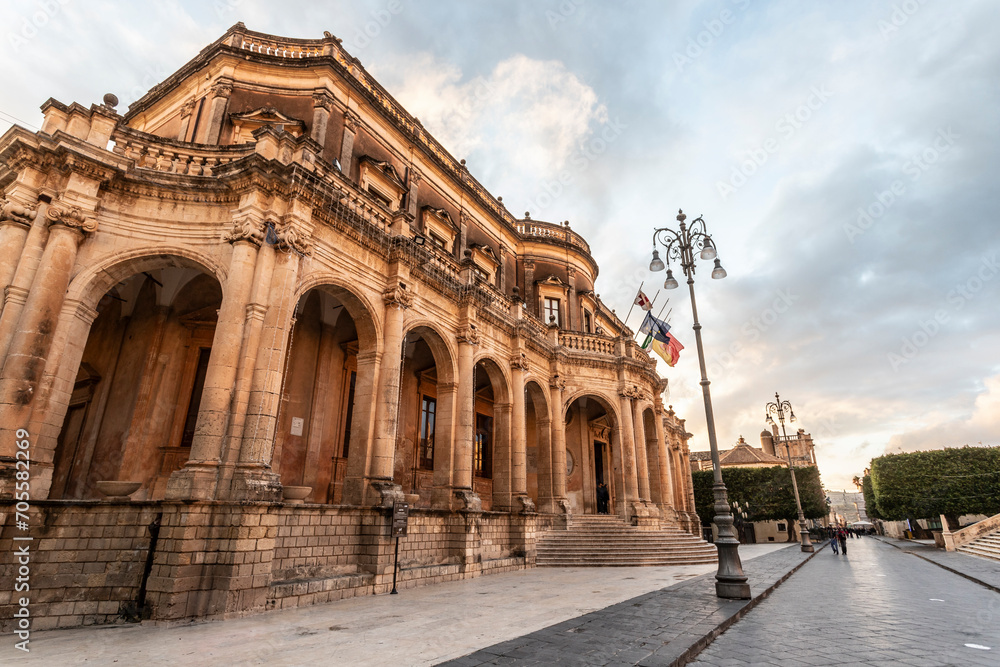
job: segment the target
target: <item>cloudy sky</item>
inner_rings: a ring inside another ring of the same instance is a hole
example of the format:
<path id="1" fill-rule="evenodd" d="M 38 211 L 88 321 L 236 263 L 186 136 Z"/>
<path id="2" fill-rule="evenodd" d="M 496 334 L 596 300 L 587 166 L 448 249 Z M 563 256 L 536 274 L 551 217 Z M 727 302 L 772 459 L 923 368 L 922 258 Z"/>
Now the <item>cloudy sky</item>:
<path id="1" fill-rule="evenodd" d="M 675 224 L 677 209 L 706 220 L 730 277 L 710 281 L 710 262 L 699 267 L 696 286 L 721 447 L 730 447 L 741 434 L 757 445 L 766 403 L 777 392 L 793 403 L 801 427 L 814 435 L 823 478 L 829 488 L 844 489 L 875 455 L 894 451 L 1000 443 L 1000 197 L 992 172 L 1000 163 L 1000 4 L 987 0 L 932 4 L 920 1 L 811 3 L 747 0 L 688 2 L 374 0 L 370 2 L 215 0 L 129 3 L 94 0 L 7 0 L 0 9 L 0 132 L 14 120 L 35 130 L 46 98 L 89 105 L 114 91 L 125 107 L 240 20 L 252 29 L 285 36 L 317 38 L 328 29 L 492 191 L 514 211 L 549 221 L 567 221 L 590 240 L 602 269 L 597 292 L 623 315 L 641 281 L 652 298 L 664 276 L 648 272 L 653 228 Z M 693 449 L 708 449 L 689 299 L 685 290 L 660 293 L 656 308 L 670 295 L 671 322 L 686 350 L 676 368 L 660 368 L 671 384 L 668 400 L 688 422 Z"/>

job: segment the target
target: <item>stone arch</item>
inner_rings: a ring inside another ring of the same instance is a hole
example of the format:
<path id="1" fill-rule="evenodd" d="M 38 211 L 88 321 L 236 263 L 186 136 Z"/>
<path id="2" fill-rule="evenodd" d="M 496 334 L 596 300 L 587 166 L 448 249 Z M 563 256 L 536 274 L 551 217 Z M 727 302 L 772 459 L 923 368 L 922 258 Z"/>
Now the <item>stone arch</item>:
<path id="1" fill-rule="evenodd" d="M 484 509 L 509 509 L 513 506 L 512 485 L 513 466 L 512 431 L 512 392 L 508 375 L 510 365 L 502 365 L 488 353 L 474 357 L 473 376 L 475 398 L 474 402 L 472 459 L 473 489 L 483 500 Z"/>
<path id="2" fill-rule="evenodd" d="M 41 387 L 41 399 L 32 416 L 38 428 L 40 449 L 53 464 L 52 495 L 62 497 L 98 497 L 94 486 L 99 479 L 123 479 L 142 482 L 137 498 L 162 498 L 168 475 L 187 460 L 190 450 L 188 421 L 197 416 L 204 373 L 225 288 L 226 270 L 211 256 L 179 247 L 138 249 L 104 259 L 74 277 L 68 288 Z M 89 393 L 81 394 L 81 381 L 91 384 Z M 80 369 L 89 369 L 82 379 Z"/>
<path id="3" fill-rule="evenodd" d="M 371 434 L 371 420 L 379 357 L 382 346 L 380 325 L 367 299 L 350 288 L 332 280 L 330 275 L 309 276 L 296 290 L 294 324 L 290 329 L 282 382 L 282 403 L 278 412 L 273 461 L 283 485 L 310 487 L 308 501 L 320 503 L 338 503 L 343 501 L 343 487 L 350 457 L 364 454 Z"/>
<path id="4" fill-rule="evenodd" d="M 551 419 L 549 409 L 550 398 L 547 388 L 547 383 L 533 376 L 526 379 L 524 387 L 525 397 L 526 467 L 526 486 L 528 495 L 534 502 L 537 507 L 543 507 L 543 502 L 552 503 L 552 486 Z"/>
<path id="5" fill-rule="evenodd" d="M 598 485 L 605 482 L 609 495 L 608 511 L 624 517 L 626 512 L 627 477 L 630 467 L 634 470 L 634 461 L 626 461 L 622 445 L 622 423 L 617 405 L 601 392 L 593 392 L 583 389 L 574 392 L 567 401 L 566 416 L 566 435 L 567 449 L 574 457 L 575 468 L 567 477 L 567 496 L 574 511 L 582 513 L 595 513 L 604 508 L 598 506 Z"/>
<path id="6" fill-rule="evenodd" d="M 458 388 L 457 355 L 454 336 L 445 333 L 439 324 L 418 317 L 404 324 L 401 377 L 393 470 L 393 481 L 416 498 L 410 498 L 420 507 L 451 508 L 456 454 L 454 450 Z"/>

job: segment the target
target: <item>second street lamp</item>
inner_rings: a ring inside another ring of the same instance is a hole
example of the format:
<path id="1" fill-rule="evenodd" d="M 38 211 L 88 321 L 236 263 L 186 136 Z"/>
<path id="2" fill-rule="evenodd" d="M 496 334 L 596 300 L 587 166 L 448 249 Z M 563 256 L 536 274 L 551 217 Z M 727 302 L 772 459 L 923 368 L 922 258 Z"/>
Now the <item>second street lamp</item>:
<path id="1" fill-rule="evenodd" d="M 787 411 L 790 417 L 789 421 L 795 421 L 795 416 L 790 402 L 781 400 L 776 391 L 775 397 L 776 401 L 767 403 L 766 408 L 766 421 L 774 426 L 772 415 L 777 416 L 780 423 L 787 457 L 798 515 L 798 521 L 800 526 L 801 546 L 801 552 L 814 552 L 814 547 L 811 543 L 802 507 L 790 450 L 790 444 L 785 427 L 785 412 Z"/>
<path id="2" fill-rule="evenodd" d="M 664 289 L 673 289 L 679 286 L 669 267 L 670 260 L 679 262 L 689 287 L 693 317 L 693 323 L 700 367 L 707 426 L 713 467 L 714 522 L 719 530 L 716 545 L 718 552 L 718 570 L 716 576 L 717 597 L 733 599 L 747 599 L 751 597 L 750 588 L 743 570 L 738 551 L 739 542 L 734 531 L 734 522 L 722 476 L 710 392 L 694 290 L 694 278 L 695 268 L 694 253 L 696 245 L 701 251 L 700 258 L 716 261 L 711 275 L 713 279 L 725 278 L 726 274 L 718 259 L 715 246 L 707 232 L 704 220 L 700 217 L 694 220 L 688 228 L 685 223 L 686 217 L 681 210 L 676 218 L 679 222 L 679 231 L 664 227 L 653 231 L 653 257 L 649 267 L 652 272 L 667 269 Z M 658 241 L 664 248 L 667 265 L 660 258 L 656 248 Z"/>

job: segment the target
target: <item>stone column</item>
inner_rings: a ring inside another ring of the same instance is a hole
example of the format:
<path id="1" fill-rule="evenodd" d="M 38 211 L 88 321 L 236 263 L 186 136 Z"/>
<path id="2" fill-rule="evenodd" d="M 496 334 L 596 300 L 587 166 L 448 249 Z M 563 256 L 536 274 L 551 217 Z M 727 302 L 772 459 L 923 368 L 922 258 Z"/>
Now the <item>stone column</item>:
<path id="1" fill-rule="evenodd" d="M 634 431 L 634 443 L 636 454 L 636 471 L 638 486 L 639 499 L 644 502 L 650 502 L 650 491 L 649 468 L 647 456 L 645 427 L 638 399 L 631 399 L 632 409 L 632 419 Z"/>
<path id="2" fill-rule="evenodd" d="M 4 265 L 3 270 L 10 272 L 11 277 L 8 281 L 4 281 L 3 308 L 0 314 L 0 358 L 4 357 L 9 347 L 26 300 L 44 251 L 49 233 L 50 220 L 45 216 L 50 204 L 41 201 L 26 236 L 24 243 L 10 266 Z"/>
<path id="3" fill-rule="evenodd" d="M 659 495 L 653 500 L 659 505 L 662 516 L 670 520 L 676 520 L 676 514 L 672 498 L 673 489 L 672 468 L 670 464 L 670 455 L 665 435 L 662 406 L 655 411 L 654 422 L 656 433 L 657 460 L 658 464 L 656 473 L 659 477 Z"/>
<path id="4" fill-rule="evenodd" d="M 437 384 L 437 407 L 435 428 L 433 486 L 431 504 L 436 509 L 451 509 L 454 503 L 453 480 L 455 429 L 455 416 L 458 392 L 458 382 L 443 382 L 439 380 Z"/>
<path id="5" fill-rule="evenodd" d="M 19 318 L 0 372 L 0 457 L 14 459 L 16 450 L 16 431 L 28 428 L 36 390 L 42 376 L 79 247 L 86 235 L 96 231 L 98 223 L 78 208 L 53 205 L 45 210 L 45 218 L 50 226 L 50 234 Z M 13 470 L 5 465 L 0 474 L 0 496 L 10 493 Z"/>
<path id="6" fill-rule="evenodd" d="M 0 201 L 0 293 L 6 290 L 13 280 L 29 231 L 36 216 L 35 209 L 23 206 L 13 201 Z"/>
<path id="7" fill-rule="evenodd" d="M 375 418 L 375 434 L 366 477 L 364 504 L 388 505 L 402 491 L 393 482 L 393 470 L 398 428 L 398 419 L 401 387 L 404 311 L 413 304 L 413 295 L 398 283 L 382 293 L 385 304 L 383 354 L 380 367 Z"/>
<path id="8" fill-rule="evenodd" d="M 563 391 L 565 387 L 565 380 L 555 375 L 550 381 L 551 397 L 550 405 L 551 435 L 552 490 L 553 500 L 556 506 L 548 511 L 569 513 L 566 492 L 566 445 L 565 428 L 566 422 L 563 403 Z"/>
<path id="9" fill-rule="evenodd" d="M 512 403 L 494 403 L 492 467 L 492 511 L 510 511 L 515 504 L 514 496 L 512 490 L 512 431 L 511 427 L 513 408 Z"/>
<path id="10" fill-rule="evenodd" d="M 365 492 L 365 484 L 376 428 L 375 416 L 377 411 L 378 395 L 377 381 L 380 374 L 380 365 L 383 354 L 373 350 L 359 354 L 357 360 L 357 378 L 355 388 L 355 397 L 347 465 L 342 494 L 342 503 L 350 505 L 363 505 Z"/>
<path id="11" fill-rule="evenodd" d="M 527 454 L 526 414 L 524 380 L 525 372 L 528 367 L 526 356 L 522 353 L 510 360 L 512 376 L 511 461 L 511 491 L 514 498 L 527 498 Z"/>
<path id="12" fill-rule="evenodd" d="M 275 263 L 265 318 L 251 384 L 247 413 L 237 467 L 234 473 L 231 492 L 233 499 L 257 501 L 281 500 L 281 487 L 278 474 L 273 472 L 272 461 L 284 373 L 287 358 L 289 338 L 295 322 L 296 288 L 301 261 L 298 253 L 289 250 L 276 253 Z"/>
<path id="13" fill-rule="evenodd" d="M 330 92 L 324 89 L 317 89 L 313 95 L 313 114 L 311 134 L 311 138 L 317 142 L 321 147 L 325 145 L 329 118 L 334 104 L 334 99 Z"/>
<path id="14" fill-rule="evenodd" d="M 228 101 L 233 89 L 232 80 L 222 79 L 215 83 L 211 89 L 212 98 L 209 111 L 208 121 L 200 126 L 196 142 L 207 144 L 218 144 L 225 117 Z"/>
<path id="15" fill-rule="evenodd" d="M 475 510 L 478 499 L 475 495 L 472 485 L 472 447 L 475 433 L 474 384 L 474 348 L 479 342 L 479 334 L 472 324 L 467 324 L 457 337 L 459 349 L 458 356 L 458 372 L 457 413 L 453 465 L 453 483 L 456 497 L 461 503 L 459 509 Z"/>
<path id="16" fill-rule="evenodd" d="M 624 494 L 625 507 L 627 518 L 631 519 L 634 514 L 636 502 L 640 501 L 637 476 L 633 418 L 631 402 L 632 392 L 627 389 L 619 392 L 619 411 L 621 418 L 620 430 L 621 434 L 622 466 L 625 485 Z"/>
<path id="17" fill-rule="evenodd" d="M 248 306 L 259 249 L 264 237 L 262 221 L 257 215 L 248 214 L 236 220 L 231 231 L 223 239 L 233 244 L 233 249 L 222 302 L 220 308 L 189 458 L 185 466 L 170 475 L 165 493 L 168 499 L 212 499 L 216 497 L 218 467 L 221 461 L 223 445 L 234 402 L 234 396 Z"/>
<path id="18" fill-rule="evenodd" d="M 196 105 L 195 100 L 190 100 L 181 105 L 181 122 L 177 137 L 177 141 L 187 141 L 188 132 L 193 111 Z"/>
<path id="19" fill-rule="evenodd" d="M 342 171 L 345 175 L 349 176 L 351 172 L 355 136 L 360 123 L 360 118 L 356 113 L 350 110 L 346 110 L 344 114 L 344 130 L 340 156 L 340 162 Z"/>
<path id="20" fill-rule="evenodd" d="M 542 315 L 538 308 L 537 300 L 535 291 L 534 280 L 535 262 L 531 260 L 523 260 L 524 276 L 524 300 L 530 313 L 540 319 Z"/>

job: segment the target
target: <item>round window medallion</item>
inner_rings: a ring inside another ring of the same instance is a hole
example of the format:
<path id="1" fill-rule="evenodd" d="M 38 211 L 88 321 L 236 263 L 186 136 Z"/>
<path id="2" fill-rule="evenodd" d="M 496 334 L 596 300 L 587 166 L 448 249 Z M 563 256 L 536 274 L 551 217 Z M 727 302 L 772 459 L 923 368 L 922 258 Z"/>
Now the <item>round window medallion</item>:
<path id="1" fill-rule="evenodd" d="M 567 477 L 572 475 L 574 468 L 575 464 L 573 456 L 570 450 L 567 449 L 566 454 L 566 473 Z"/>

